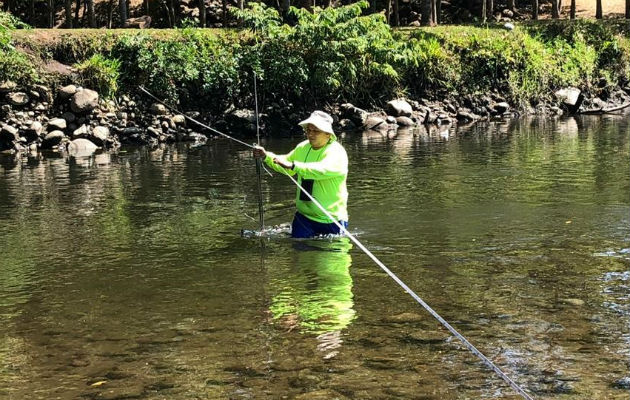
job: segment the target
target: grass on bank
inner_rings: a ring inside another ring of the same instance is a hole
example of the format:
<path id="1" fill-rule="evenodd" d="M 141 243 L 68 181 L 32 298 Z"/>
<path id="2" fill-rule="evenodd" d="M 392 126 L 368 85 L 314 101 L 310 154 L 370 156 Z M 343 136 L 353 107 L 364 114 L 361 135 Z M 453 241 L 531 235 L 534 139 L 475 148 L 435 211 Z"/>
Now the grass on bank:
<path id="1" fill-rule="evenodd" d="M 287 107 L 312 107 L 334 102 L 349 101 L 364 107 L 378 105 L 394 96 L 405 95 L 412 98 L 455 96 L 499 92 L 513 103 L 525 106 L 548 98 L 555 89 L 570 85 L 594 91 L 605 91 L 616 85 L 625 84 L 630 73 L 630 40 L 623 34 L 623 24 L 590 20 L 558 21 L 518 25 L 512 32 L 499 25 L 477 26 L 455 26 L 394 30 L 388 26 L 382 14 L 362 15 L 368 6 L 365 1 L 338 8 L 317 9 L 315 13 L 291 9 L 292 26 L 285 25 L 276 11 L 254 2 L 240 15 L 248 28 L 243 30 L 189 29 L 165 30 L 14 30 L 15 24 L 0 33 L 0 80 L 10 79 L 23 83 L 47 78 L 35 68 L 19 70 L 29 58 L 52 59 L 78 66 L 83 84 L 99 88 L 103 94 L 112 96 L 119 90 L 128 90 L 141 83 L 160 96 L 184 103 L 202 103 L 208 111 L 219 112 L 231 105 L 248 106 L 252 103 L 253 72 L 257 72 L 261 101 Z M 29 48 L 30 56 L 25 55 L 21 48 Z M 41 63 L 28 61 L 29 66 Z"/>

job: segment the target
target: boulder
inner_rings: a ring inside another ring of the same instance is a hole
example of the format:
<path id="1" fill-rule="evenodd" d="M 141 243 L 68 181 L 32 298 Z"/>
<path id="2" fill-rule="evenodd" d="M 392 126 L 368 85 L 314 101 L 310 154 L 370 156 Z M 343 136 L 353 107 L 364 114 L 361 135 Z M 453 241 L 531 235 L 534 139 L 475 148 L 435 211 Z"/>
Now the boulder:
<path id="1" fill-rule="evenodd" d="M 86 113 L 91 111 L 98 106 L 99 96 L 97 92 L 89 89 L 84 89 L 77 92 L 72 96 L 70 104 L 71 110 L 76 113 Z"/>
<path id="2" fill-rule="evenodd" d="M 48 129 L 49 131 L 56 130 L 65 130 L 67 127 L 67 122 L 65 119 L 61 118 L 55 118 L 48 121 Z"/>
<path id="3" fill-rule="evenodd" d="M 340 110 L 343 118 L 347 118 L 356 126 L 364 126 L 369 115 L 368 112 L 353 105 L 349 103 L 345 103 L 340 106 Z"/>
<path id="4" fill-rule="evenodd" d="M 243 109 L 238 109 L 233 111 L 225 116 L 226 122 L 233 128 L 239 130 L 249 131 L 253 132 L 256 128 L 256 115 L 253 110 Z"/>
<path id="5" fill-rule="evenodd" d="M 164 115 L 168 114 L 168 110 L 163 104 L 159 103 L 153 103 L 150 107 L 150 112 L 156 115 Z"/>
<path id="6" fill-rule="evenodd" d="M 65 134 L 62 131 L 56 130 L 55 131 L 48 133 L 44 138 L 42 142 L 42 149 L 51 149 L 61 143 L 61 141 L 65 138 Z"/>
<path id="7" fill-rule="evenodd" d="M 0 93 L 7 93 L 12 91 L 16 89 L 17 88 L 17 84 L 15 82 L 11 81 L 2 81 L 4 82 L 0 82 Z"/>
<path id="8" fill-rule="evenodd" d="M 0 130 L 0 142 L 7 143 L 14 141 L 19 139 L 18 130 L 18 129 L 12 126 L 7 124 L 3 124 L 1 129 Z"/>
<path id="9" fill-rule="evenodd" d="M 85 124 L 83 125 L 82 125 L 73 131 L 72 137 L 75 138 L 81 138 L 87 136 L 89 132 L 89 128 Z"/>
<path id="10" fill-rule="evenodd" d="M 171 120 L 172 121 L 174 125 L 185 126 L 186 124 L 186 119 L 184 115 L 179 114 L 172 117 Z"/>
<path id="11" fill-rule="evenodd" d="M 7 94 L 7 99 L 10 104 L 14 106 L 22 106 L 28 104 L 30 100 L 29 96 L 26 93 L 22 92 L 11 92 Z"/>
<path id="12" fill-rule="evenodd" d="M 366 121 L 365 124 L 365 128 L 375 130 L 386 130 L 388 129 L 388 125 L 384 119 L 380 117 L 376 116 L 369 116 Z"/>
<path id="13" fill-rule="evenodd" d="M 70 112 L 64 112 L 61 117 L 62 118 L 67 122 L 70 123 L 74 122 L 76 119 L 76 117 L 74 113 Z"/>
<path id="14" fill-rule="evenodd" d="M 494 112 L 498 114 L 502 114 L 508 111 L 510 108 L 509 104 L 506 102 L 498 102 L 500 103 L 496 103 L 493 107 Z"/>
<path id="15" fill-rule="evenodd" d="M 52 102 L 53 99 L 52 94 L 50 88 L 44 85 L 37 84 L 32 86 L 32 91 L 38 93 L 41 99 L 42 99 L 46 102 Z"/>
<path id="16" fill-rule="evenodd" d="M 67 100 L 71 97 L 76 93 L 77 93 L 78 89 L 75 85 L 68 85 L 59 89 L 58 94 L 57 94 L 59 99 L 63 101 Z"/>
<path id="17" fill-rule="evenodd" d="M 29 128 L 24 129 L 23 134 L 24 132 L 23 136 L 30 142 L 35 140 L 40 137 L 43 131 L 43 127 L 41 123 L 37 121 L 31 121 L 31 122 L 28 127 Z"/>
<path id="18" fill-rule="evenodd" d="M 400 126 L 406 127 L 410 127 L 416 125 L 414 121 L 410 118 L 408 117 L 400 116 L 395 119 L 397 124 Z"/>
<path id="19" fill-rule="evenodd" d="M 570 113 L 575 113 L 579 108 L 584 98 L 584 97 L 580 89 L 573 87 L 569 87 L 567 88 L 561 89 L 555 92 L 555 96 Z"/>
<path id="20" fill-rule="evenodd" d="M 71 155 L 78 156 L 87 156 L 91 155 L 94 151 L 98 149 L 98 146 L 97 146 L 89 140 L 82 138 L 78 138 L 80 139 L 75 139 L 69 142 L 68 147 L 68 151 Z"/>
<path id="21" fill-rule="evenodd" d="M 387 103 L 385 109 L 388 115 L 391 115 L 395 117 L 402 116 L 410 117 L 413 111 L 411 105 L 406 101 L 402 99 L 395 99 L 397 100 L 392 100 Z"/>

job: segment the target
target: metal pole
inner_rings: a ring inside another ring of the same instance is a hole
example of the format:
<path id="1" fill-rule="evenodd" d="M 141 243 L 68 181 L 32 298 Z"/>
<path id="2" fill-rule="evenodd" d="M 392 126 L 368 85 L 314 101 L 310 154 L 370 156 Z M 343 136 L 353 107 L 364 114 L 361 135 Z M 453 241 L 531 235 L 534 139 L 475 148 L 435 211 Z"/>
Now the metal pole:
<path id="1" fill-rule="evenodd" d="M 259 216 L 260 226 L 261 232 L 264 232 L 264 209 L 263 205 L 262 184 L 262 164 L 261 166 L 262 161 L 259 157 L 255 159 L 256 165 L 258 196 Z M 257 145 L 260 146 L 260 139 L 259 116 L 258 110 L 257 91 L 257 83 L 256 74 L 254 71 L 254 89 L 255 105 L 256 127 Z"/>

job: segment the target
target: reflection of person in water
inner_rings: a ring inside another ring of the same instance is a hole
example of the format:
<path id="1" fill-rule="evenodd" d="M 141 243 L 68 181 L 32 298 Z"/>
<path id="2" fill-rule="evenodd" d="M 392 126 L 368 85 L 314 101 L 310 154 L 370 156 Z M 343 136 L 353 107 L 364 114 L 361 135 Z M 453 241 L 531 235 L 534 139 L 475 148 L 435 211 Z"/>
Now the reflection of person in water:
<path id="1" fill-rule="evenodd" d="M 282 279 L 275 281 L 280 290 L 274 297 L 270 309 L 274 320 L 289 330 L 297 329 L 301 332 L 318 334 L 323 341 L 337 334 L 351 323 L 355 315 L 353 308 L 352 280 L 349 270 L 351 263 L 351 257 L 349 251 L 352 246 L 347 239 L 341 239 L 332 243 L 328 242 L 317 243 L 318 247 L 310 246 L 303 241 L 295 245 L 301 248 L 296 251 L 296 258 L 292 276 L 284 275 Z"/>

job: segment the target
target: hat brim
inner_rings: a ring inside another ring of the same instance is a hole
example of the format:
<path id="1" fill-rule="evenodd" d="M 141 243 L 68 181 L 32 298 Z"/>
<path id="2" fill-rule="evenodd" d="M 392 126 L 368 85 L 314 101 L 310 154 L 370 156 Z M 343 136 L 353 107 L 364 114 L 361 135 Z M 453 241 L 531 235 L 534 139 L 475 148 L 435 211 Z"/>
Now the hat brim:
<path id="1" fill-rule="evenodd" d="M 301 121 L 298 125 L 304 128 L 305 127 L 310 124 L 311 125 L 315 126 L 317 129 L 321 131 L 329 134 L 336 137 L 331 124 L 321 120 L 322 119 L 309 117 L 305 120 Z"/>

